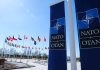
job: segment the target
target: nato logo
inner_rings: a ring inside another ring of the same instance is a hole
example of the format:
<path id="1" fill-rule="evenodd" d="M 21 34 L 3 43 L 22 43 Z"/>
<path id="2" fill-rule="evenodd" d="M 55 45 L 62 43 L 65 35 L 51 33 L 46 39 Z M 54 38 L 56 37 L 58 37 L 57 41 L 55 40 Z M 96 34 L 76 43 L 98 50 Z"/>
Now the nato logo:
<path id="1" fill-rule="evenodd" d="M 78 22 L 78 29 L 82 29 L 95 28 L 100 27 L 100 14 L 99 16 L 100 12 L 100 9 L 94 8 L 95 9 L 91 9 L 84 12 L 78 12 L 77 16 Z"/>
<path id="2" fill-rule="evenodd" d="M 60 19 L 52 20 L 51 20 L 50 33 L 53 34 L 59 34 L 64 33 L 64 29 L 65 19 L 63 18 L 58 18 Z"/>

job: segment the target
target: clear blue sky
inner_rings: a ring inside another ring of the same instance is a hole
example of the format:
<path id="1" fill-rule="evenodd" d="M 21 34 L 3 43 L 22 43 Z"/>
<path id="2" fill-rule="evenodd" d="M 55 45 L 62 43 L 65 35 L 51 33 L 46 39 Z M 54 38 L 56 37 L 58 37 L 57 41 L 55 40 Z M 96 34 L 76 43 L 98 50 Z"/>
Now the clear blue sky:
<path id="1" fill-rule="evenodd" d="M 36 41 L 38 36 L 40 36 L 42 39 L 42 41 L 35 46 L 40 47 L 50 46 L 49 45 L 49 36 L 50 20 L 50 4 L 52 0 L 0 0 L 0 47 L 3 47 L 4 39 L 8 36 L 13 36 L 18 37 L 19 34 L 22 39 L 25 36 L 23 35 L 27 35 L 29 38 L 27 42 L 26 41 L 22 42 L 18 41 L 17 43 L 19 44 L 23 44 L 24 42 L 24 44 L 32 46 L 34 45 L 30 40 L 31 35 Z M 79 56 L 78 42 L 77 37 L 76 20 L 75 22 L 75 32 L 76 46 L 77 56 Z M 69 36 L 67 33 L 67 45 L 68 47 L 67 52 L 69 56 Z M 46 37 L 47 38 L 47 42 L 45 44 L 43 41 L 43 37 Z M 67 23 L 66 26 L 68 26 L 67 24 L 69 23 Z M 67 28 L 68 30 L 68 27 Z M 30 44 L 31 42 L 31 45 Z"/>

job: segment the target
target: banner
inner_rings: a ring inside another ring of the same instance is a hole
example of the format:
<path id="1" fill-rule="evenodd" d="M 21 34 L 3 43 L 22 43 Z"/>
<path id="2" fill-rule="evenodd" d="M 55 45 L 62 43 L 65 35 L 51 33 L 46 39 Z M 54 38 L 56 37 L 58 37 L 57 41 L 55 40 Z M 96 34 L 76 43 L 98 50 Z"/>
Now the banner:
<path id="1" fill-rule="evenodd" d="M 79 43 L 80 49 L 80 53 L 81 67 L 82 69 L 80 70 L 100 70 L 100 55 L 99 57 L 100 49 L 100 0 L 75 0 L 76 10 L 77 21 L 78 31 Z"/>
<path id="2" fill-rule="evenodd" d="M 65 14 L 64 1 L 61 2 L 56 4 L 55 4 L 51 6 L 50 7 L 50 38 L 49 53 L 48 68 L 48 70 L 67 70 L 67 61 L 66 56 L 67 58 L 66 51 L 66 33 L 65 29 L 66 31 L 65 26 Z"/>

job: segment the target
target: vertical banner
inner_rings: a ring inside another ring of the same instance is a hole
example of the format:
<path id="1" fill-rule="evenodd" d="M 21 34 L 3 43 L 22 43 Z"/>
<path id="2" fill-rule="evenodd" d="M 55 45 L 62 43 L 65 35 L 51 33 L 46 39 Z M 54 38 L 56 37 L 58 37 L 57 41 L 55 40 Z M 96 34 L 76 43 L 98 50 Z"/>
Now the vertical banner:
<path id="1" fill-rule="evenodd" d="M 75 0 L 76 10 L 77 20 L 78 32 L 79 40 L 80 50 L 80 54 L 81 66 L 82 70 L 100 70 L 100 54 L 99 56 L 100 50 L 100 0 Z"/>
<path id="2" fill-rule="evenodd" d="M 51 6 L 50 7 L 50 38 L 49 51 L 49 55 L 48 66 L 48 70 L 67 70 L 67 64 L 66 60 L 67 62 L 66 56 L 67 58 L 66 53 L 66 38 L 65 23 L 65 14 L 64 1 L 60 2 Z"/>

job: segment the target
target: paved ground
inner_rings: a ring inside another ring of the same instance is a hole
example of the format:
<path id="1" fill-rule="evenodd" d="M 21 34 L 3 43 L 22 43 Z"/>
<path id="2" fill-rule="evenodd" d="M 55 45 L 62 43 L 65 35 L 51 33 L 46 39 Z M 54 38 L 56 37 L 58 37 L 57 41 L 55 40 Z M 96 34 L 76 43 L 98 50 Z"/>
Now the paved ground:
<path id="1" fill-rule="evenodd" d="M 21 62 L 25 64 L 16 64 L 19 66 L 24 66 L 22 65 L 27 64 L 31 66 L 32 65 L 36 67 L 25 68 L 17 69 L 11 69 L 13 70 L 48 70 L 47 67 L 48 69 L 48 65 L 47 62 L 42 60 L 43 61 L 39 61 L 34 59 L 27 59 L 29 60 L 25 59 L 22 59 Z M 66 70 L 71 70 L 71 66 L 70 62 L 67 63 L 67 67 L 68 69 Z M 15 62 L 13 61 L 20 62 L 20 59 L 15 60 L 17 59 L 14 59 L 10 60 L 12 59 L 8 59 L 6 60 L 11 61 Z M 77 62 L 77 70 L 81 70 L 80 64 L 81 63 Z"/>

